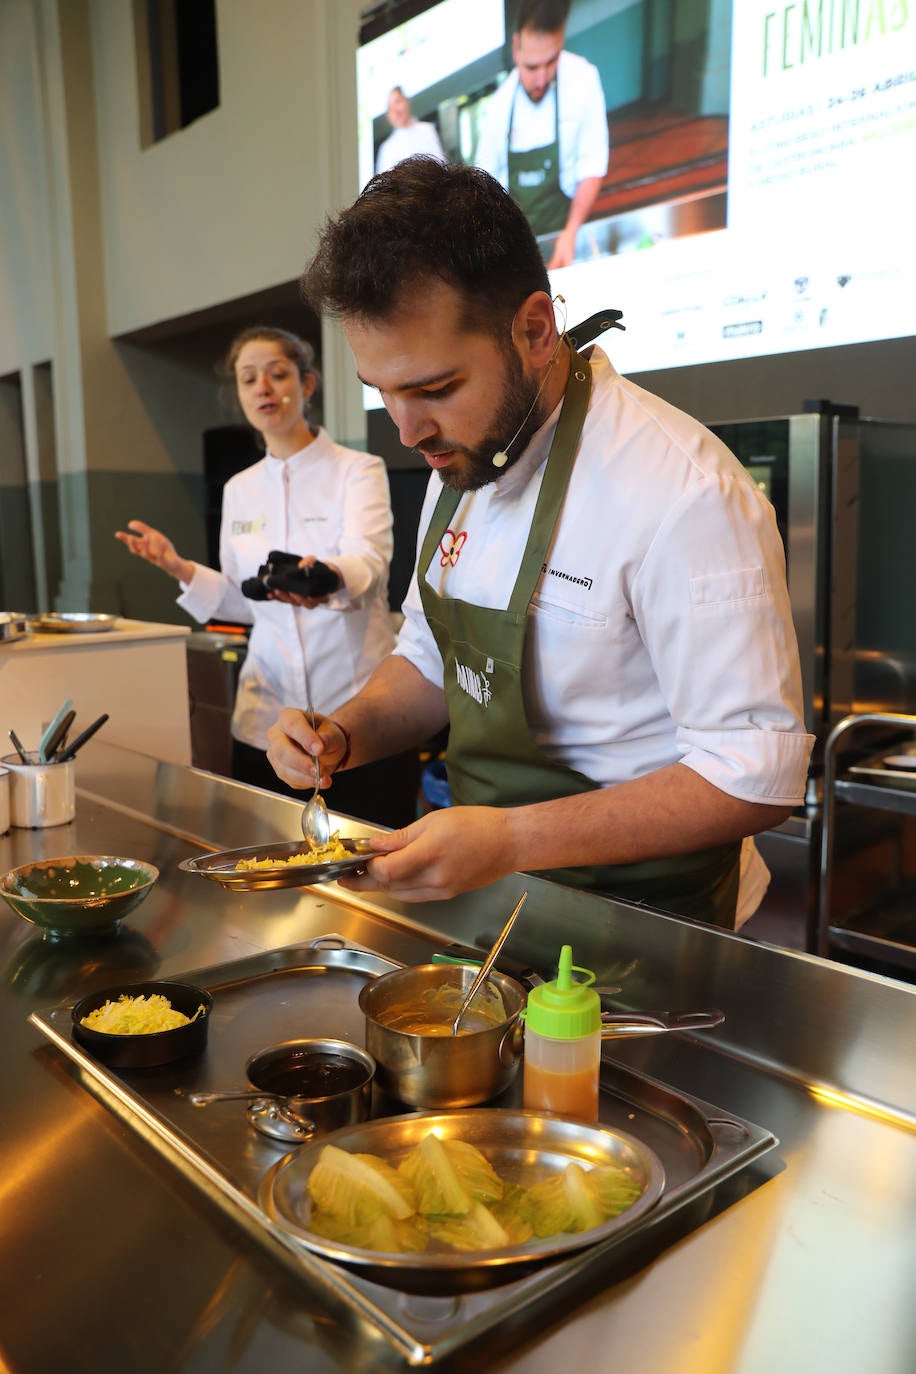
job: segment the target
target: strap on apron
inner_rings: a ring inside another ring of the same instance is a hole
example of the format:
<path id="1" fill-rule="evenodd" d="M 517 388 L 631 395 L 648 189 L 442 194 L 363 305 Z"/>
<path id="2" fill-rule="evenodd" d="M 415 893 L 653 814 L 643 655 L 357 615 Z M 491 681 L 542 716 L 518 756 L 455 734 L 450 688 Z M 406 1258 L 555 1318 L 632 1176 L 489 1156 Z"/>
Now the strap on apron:
<path id="1" fill-rule="evenodd" d="M 451 727 L 446 761 L 454 804 L 518 806 L 592 791 L 600 784 L 546 754 L 534 739 L 526 719 L 522 677 L 524 644 L 529 608 L 541 579 L 582 432 L 591 389 L 591 365 L 568 344 L 570 355 L 569 380 L 516 580 L 506 610 L 495 610 L 437 594 L 425 575 L 462 495 L 444 487 L 421 546 L 417 575 L 423 607 L 443 659 L 445 690 Z M 554 881 L 661 908 L 733 928 L 737 893 L 739 844 L 734 843 L 675 857 L 666 857 L 629 865 L 604 865 L 545 871 L 539 875 Z M 603 312 L 580 325 L 576 337 L 601 332 L 614 312 Z"/>

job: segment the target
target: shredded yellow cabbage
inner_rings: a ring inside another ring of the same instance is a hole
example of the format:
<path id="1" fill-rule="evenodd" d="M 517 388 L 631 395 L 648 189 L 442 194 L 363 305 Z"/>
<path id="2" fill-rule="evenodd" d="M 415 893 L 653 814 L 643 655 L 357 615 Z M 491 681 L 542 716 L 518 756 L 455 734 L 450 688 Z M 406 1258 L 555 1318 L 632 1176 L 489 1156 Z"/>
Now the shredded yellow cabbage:
<path id="1" fill-rule="evenodd" d="M 309 865 L 334 861 L 351 855 L 335 831 L 326 844 L 304 852 L 294 854 L 286 858 L 240 859 L 236 866 L 238 870 L 264 869 L 300 865 Z"/>
<path id="2" fill-rule="evenodd" d="M 123 993 L 116 1002 L 110 1000 L 81 1019 L 81 1024 L 90 1029 L 108 1034 L 120 1035 L 156 1033 L 176 1028 L 186 1024 L 204 1013 L 205 1008 L 202 1003 L 191 1018 L 172 1007 L 168 999 L 160 994 L 132 997 Z"/>

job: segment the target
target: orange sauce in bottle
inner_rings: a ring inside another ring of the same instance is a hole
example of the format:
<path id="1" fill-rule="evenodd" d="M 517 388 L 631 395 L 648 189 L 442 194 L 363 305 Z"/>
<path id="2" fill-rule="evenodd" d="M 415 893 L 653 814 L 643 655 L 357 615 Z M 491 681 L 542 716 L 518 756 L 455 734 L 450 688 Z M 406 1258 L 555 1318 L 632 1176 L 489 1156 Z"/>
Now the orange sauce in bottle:
<path id="1" fill-rule="evenodd" d="M 553 1072 L 526 1062 L 524 1067 L 523 1090 L 523 1108 L 531 1110 L 540 1110 L 575 1119 L 591 1122 L 597 1121 L 599 1114 L 599 1078 L 593 1065 L 587 1065 L 577 1071 L 563 1072 Z"/>

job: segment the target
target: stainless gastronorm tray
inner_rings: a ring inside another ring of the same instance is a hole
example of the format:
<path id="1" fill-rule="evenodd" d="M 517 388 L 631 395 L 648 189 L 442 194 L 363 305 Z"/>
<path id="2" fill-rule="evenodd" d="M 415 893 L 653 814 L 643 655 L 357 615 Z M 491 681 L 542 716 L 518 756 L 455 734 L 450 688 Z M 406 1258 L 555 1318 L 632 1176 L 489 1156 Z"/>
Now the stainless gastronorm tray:
<path id="1" fill-rule="evenodd" d="M 398 966 L 372 951 L 345 946 L 337 936 L 265 953 L 181 974 L 181 979 L 209 989 L 215 1002 L 207 1053 L 202 1058 L 164 1069 L 117 1073 L 96 1061 L 71 1039 L 70 1004 L 31 1014 L 28 1020 L 77 1066 L 83 1084 L 306 1285 L 330 1313 L 367 1323 L 412 1365 L 433 1363 L 499 1326 L 537 1313 L 542 1321 L 550 1305 L 574 1301 L 594 1281 L 614 1282 L 629 1264 L 644 1262 L 713 1207 L 713 1189 L 778 1143 L 771 1132 L 606 1059 L 602 1068 L 601 1123 L 637 1138 L 655 1152 L 664 1167 L 665 1186 L 659 1201 L 629 1232 L 538 1266 L 506 1284 L 449 1297 L 427 1296 L 376 1283 L 313 1252 L 273 1222 L 258 1200 L 265 1176 L 285 1157 L 286 1147 L 254 1132 L 248 1124 L 243 1103 L 227 1102 L 199 1110 L 177 1091 L 238 1087 L 249 1055 L 268 1045 L 298 1036 L 331 1035 L 363 1044 L 364 1024 L 356 999 L 365 981 Z M 378 1096 L 372 1114 L 379 1117 L 403 1113 L 403 1106 Z M 517 1107 L 520 1077 L 495 1105 Z"/>

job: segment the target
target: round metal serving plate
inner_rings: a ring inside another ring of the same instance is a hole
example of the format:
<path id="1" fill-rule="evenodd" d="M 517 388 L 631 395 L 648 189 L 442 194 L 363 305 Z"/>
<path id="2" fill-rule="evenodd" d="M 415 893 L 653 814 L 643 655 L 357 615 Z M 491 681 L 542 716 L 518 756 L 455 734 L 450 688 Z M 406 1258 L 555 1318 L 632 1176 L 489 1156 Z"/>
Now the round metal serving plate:
<path id="1" fill-rule="evenodd" d="M 75 613 L 41 613 L 29 616 L 28 627 L 30 631 L 40 633 L 96 633 L 113 629 L 118 620 L 117 616 L 107 614 Z"/>
<path id="2" fill-rule="evenodd" d="M 347 857 L 319 863 L 305 864 L 289 864 L 284 861 L 292 856 L 308 852 L 308 842 L 303 840 L 224 851 L 181 861 L 178 868 L 208 878 L 229 889 L 241 891 L 255 891 L 277 888 L 305 886 L 332 881 L 342 875 L 361 871 L 374 853 L 368 838 L 341 838 L 340 842 L 349 852 Z M 279 861 L 276 867 L 249 869 L 237 867 L 241 859 L 270 860 Z"/>
<path id="3" fill-rule="evenodd" d="M 259 1203 L 275 1225 L 321 1256 L 355 1268 L 368 1280 L 411 1292 L 432 1295 L 473 1291 L 512 1281 L 523 1271 L 628 1232 L 657 1203 L 666 1181 L 661 1161 L 649 1147 L 627 1133 L 535 1112 L 480 1108 L 442 1112 L 422 1112 L 374 1120 L 361 1125 L 343 1128 L 297 1149 L 271 1168 L 262 1181 Z M 560 1234 L 500 1249 L 461 1252 L 434 1245 L 425 1252 L 392 1254 L 360 1249 L 328 1240 L 309 1231 L 311 1203 L 306 1189 L 310 1173 L 327 1143 L 352 1152 L 379 1155 L 394 1166 L 431 1131 L 442 1139 L 459 1139 L 480 1149 L 504 1181 L 529 1187 L 576 1162 L 585 1168 L 610 1164 L 625 1169 L 643 1190 L 628 1210 L 587 1232 Z"/>

